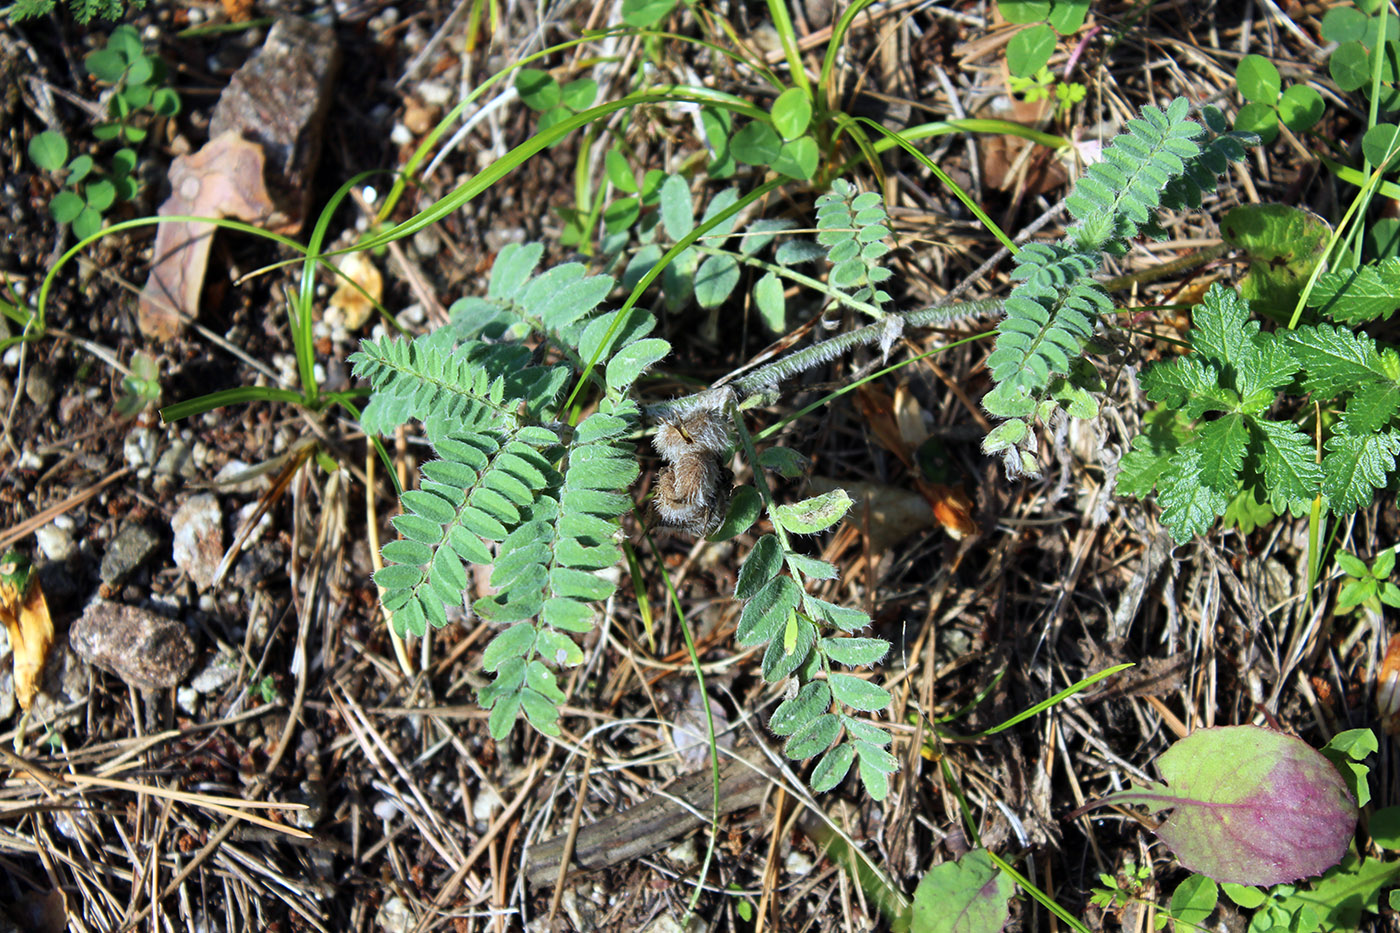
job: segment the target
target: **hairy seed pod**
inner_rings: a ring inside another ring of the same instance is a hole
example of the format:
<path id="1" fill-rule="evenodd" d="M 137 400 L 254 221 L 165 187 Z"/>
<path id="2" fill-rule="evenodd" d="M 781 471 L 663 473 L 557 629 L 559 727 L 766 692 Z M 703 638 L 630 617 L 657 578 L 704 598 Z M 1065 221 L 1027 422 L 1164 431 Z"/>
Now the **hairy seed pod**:
<path id="1" fill-rule="evenodd" d="M 684 455 L 702 452 L 719 458 L 728 453 L 730 446 L 727 414 L 722 409 L 702 408 L 684 414 L 679 417 L 663 422 L 653 437 L 653 446 L 664 459 L 674 464 Z"/>
<path id="2" fill-rule="evenodd" d="M 708 535 L 719 526 L 727 509 L 732 475 L 711 455 L 691 452 L 659 471 L 656 497 L 653 502 L 654 511 L 660 521 L 698 536 Z"/>

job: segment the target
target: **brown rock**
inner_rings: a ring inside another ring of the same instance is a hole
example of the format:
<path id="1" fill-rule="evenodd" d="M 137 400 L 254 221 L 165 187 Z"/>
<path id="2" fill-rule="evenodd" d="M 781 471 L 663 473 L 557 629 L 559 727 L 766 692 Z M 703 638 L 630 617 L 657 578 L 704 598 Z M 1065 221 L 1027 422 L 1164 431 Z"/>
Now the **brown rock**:
<path id="1" fill-rule="evenodd" d="M 160 689 L 176 686 L 193 667 L 196 651 L 193 642 L 182 624 L 143 609 L 98 599 L 90 604 L 70 630 L 69 641 L 75 652 L 89 663 L 112 673 L 130 685 L 143 689 Z"/>
<path id="2" fill-rule="evenodd" d="M 275 23 L 263 45 L 235 74 L 216 104 L 208 132 L 212 139 L 229 130 L 261 145 L 266 156 L 265 182 L 279 205 L 279 214 L 269 220 L 268 227 L 288 234 L 299 232 L 311 191 L 310 179 L 319 156 L 322 124 L 331 99 L 331 88 L 339 63 L 339 52 L 332 28 L 289 16 Z"/>

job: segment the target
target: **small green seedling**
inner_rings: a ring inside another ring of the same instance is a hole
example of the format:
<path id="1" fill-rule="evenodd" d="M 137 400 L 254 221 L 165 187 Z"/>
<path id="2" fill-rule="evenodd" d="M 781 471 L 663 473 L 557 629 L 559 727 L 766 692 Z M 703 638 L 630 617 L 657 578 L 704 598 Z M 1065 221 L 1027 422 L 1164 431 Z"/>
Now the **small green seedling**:
<path id="1" fill-rule="evenodd" d="M 139 187 L 134 174 L 138 155 L 127 145 L 116 150 L 104 165 L 84 151 L 69 159 L 71 148 L 68 139 L 59 131 L 47 130 L 31 139 L 27 152 L 36 166 L 52 174 L 62 187 L 50 203 L 50 212 L 57 222 L 71 224 L 74 232 L 80 239 L 92 236 L 102 228 L 104 214 L 117 202 L 133 200 Z M 87 54 L 84 66 L 97 81 L 113 86 L 107 109 L 113 120 L 99 124 L 92 132 L 96 140 L 136 144 L 147 138 L 149 118 L 174 116 L 180 110 L 180 98 L 172 89 L 165 87 L 165 65 L 157 58 L 143 53 L 138 32 L 128 25 L 114 30 L 105 47 Z"/>
<path id="2" fill-rule="evenodd" d="M 1398 76 L 1396 62 L 1400 52 L 1400 22 L 1395 15 L 1381 15 L 1385 0 L 1360 0 L 1353 6 L 1335 6 L 1323 16 L 1320 31 L 1324 41 L 1339 43 L 1329 58 L 1329 72 L 1339 88 L 1345 91 L 1362 90 L 1369 98 L 1373 79 L 1374 51 L 1380 43 L 1381 23 L 1384 18 L 1386 52 L 1380 63 L 1380 93 L 1378 104 L 1385 112 L 1400 109 L 1400 90 L 1396 86 Z"/>
<path id="3" fill-rule="evenodd" d="M 1315 126 L 1324 114 L 1325 105 L 1320 93 L 1308 85 L 1298 84 L 1283 88 L 1281 76 L 1276 66 L 1266 57 L 1250 54 L 1241 59 L 1236 71 L 1236 79 L 1240 92 L 1248 102 L 1239 111 L 1235 124 L 1237 129 L 1256 133 L 1266 145 L 1277 138 L 1279 122 L 1295 132 L 1303 132 Z"/>
<path id="4" fill-rule="evenodd" d="M 1133 859 L 1128 859 L 1116 874 L 1100 873 L 1099 877 L 1104 886 L 1091 889 L 1090 902 L 1107 911 L 1120 911 L 1132 902 L 1144 899 L 1151 884 L 1152 876 L 1152 866 L 1147 864 L 1137 865 Z"/>
<path id="5" fill-rule="evenodd" d="M 1010 24 L 1032 24 L 1029 28 L 1016 33 L 1008 44 L 1006 52 L 1008 68 L 1012 76 L 1018 78 L 1031 78 L 1047 65 L 1058 43 L 1058 37 L 1071 35 L 1083 26 L 1089 10 L 1089 0 L 998 0 L 998 10 Z"/>
<path id="6" fill-rule="evenodd" d="M 92 156 L 84 153 L 69 160 L 69 143 L 61 133 L 49 129 L 37 135 L 30 141 L 28 152 L 31 159 L 38 167 L 54 175 L 62 187 L 50 203 L 50 212 L 57 222 L 71 224 L 75 233 L 81 240 L 101 230 L 103 214 L 118 200 L 128 200 L 135 196 L 137 185 L 131 174 L 136 162 L 136 154 L 131 148 L 123 148 L 114 153 L 105 169 L 100 168 Z"/>
<path id="7" fill-rule="evenodd" d="M 163 61 L 155 56 L 145 54 L 137 31 L 134 27 L 123 25 L 113 31 L 105 47 L 89 53 L 84 60 L 85 68 L 98 82 L 113 87 L 107 108 L 111 121 L 100 124 L 92 132 L 98 140 L 123 140 L 129 143 L 139 143 L 146 138 L 149 129 L 133 119 L 143 112 L 159 117 L 172 117 L 180 111 L 180 98 L 174 90 L 165 86 L 166 70 Z"/>
<path id="8" fill-rule="evenodd" d="M 1356 556 L 1345 551 L 1339 551 L 1336 556 L 1337 563 L 1347 575 L 1344 579 L 1337 599 L 1336 612 L 1352 612 L 1363 608 L 1378 619 L 1382 613 L 1381 604 L 1400 609 L 1400 588 L 1389 580 L 1394 569 L 1396 558 L 1394 549 L 1386 549 L 1379 553 L 1370 566 Z"/>
<path id="9" fill-rule="evenodd" d="M 1019 77 L 1013 74 L 1009 80 L 1009 87 L 1013 94 L 1021 94 L 1026 102 L 1031 103 L 1050 98 L 1052 91 L 1057 101 L 1057 114 L 1062 116 L 1068 113 L 1072 106 L 1085 98 L 1088 88 L 1077 82 L 1061 82 L 1057 84 L 1048 67 L 1043 67 L 1030 77 Z"/>
<path id="10" fill-rule="evenodd" d="M 523 104 L 541 114 L 536 132 L 542 133 L 550 127 L 593 106 L 598 92 L 598 84 L 591 79 L 585 78 L 574 80 L 562 85 L 546 71 L 535 69 L 522 69 L 516 74 L 515 85 Z"/>
<path id="11" fill-rule="evenodd" d="M 121 393 L 115 406 L 115 410 L 118 416 L 124 418 L 134 417 L 149 406 L 158 402 L 161 396 L 158 365 L 156 359 L 140 350 L 132 355 L 129 373 L 122 378 L 120 385 Z"/>

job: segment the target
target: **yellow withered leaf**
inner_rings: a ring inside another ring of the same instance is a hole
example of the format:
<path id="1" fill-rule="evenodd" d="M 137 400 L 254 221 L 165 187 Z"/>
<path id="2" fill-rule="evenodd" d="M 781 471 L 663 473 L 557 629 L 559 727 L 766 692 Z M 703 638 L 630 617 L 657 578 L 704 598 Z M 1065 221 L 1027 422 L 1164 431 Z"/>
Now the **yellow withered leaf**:
<path id="1" fill-rule="evenodd" d="M 42 589 L 27 557 L 16 551 L 10 551 L 0 558 L 0 617 L 8 631 L 13 656 L 14 688 L 17 701 L 23 710 L 28 712 L 39 689 L 45 664 L 54 636 L 53 625 Z"/>

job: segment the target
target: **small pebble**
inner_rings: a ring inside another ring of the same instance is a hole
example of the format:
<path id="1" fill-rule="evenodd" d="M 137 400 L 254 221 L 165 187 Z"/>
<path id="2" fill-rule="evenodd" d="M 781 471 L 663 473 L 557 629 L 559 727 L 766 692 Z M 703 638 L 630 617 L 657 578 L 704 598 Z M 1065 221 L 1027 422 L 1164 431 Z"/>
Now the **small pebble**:
<path id="1" fill-rule="evenodd" d="M 161 455 L 155 467 L 156 475 L 172 477 L 176 475 L 188 476 L 193 474 L 192 449 L 188 443 L 178 439 L 173 441 Z"/>
<path id="2" fill-rule="evenodd" d="M 37 406 L 42 409 L 47 409 L 53 400 L 55 393 L 53 379 L 47 367 L 35 365 L 30 370 L 26 378 L 25 388 L 27 397 Z"/>
<path id="3" fill-rule="evenodd" d="M 138 426 L 129 431 L 123 441 L 123 455 L 126 463 L 138 471 L 152 467 L 156 463 L 157 457 L 156 453 L 159 443 L 159 434 L 150 427 Z"/>
<path id="4" fill-rule="evenodd" d="M 69 632 L 69 643 L 76 653 L 89 663 L 112 673 L 130 685 L 143 689 L 161 689 L 177 685 L 193 666 L 196 651 L 193 641 L 182 624 L 144 609 L 99 599 L 89 605 Z"/>
<path id="5" fill-rule="evenodd" d="M 376 924 L 386 933 L 406 933 L 416 924 L 416 919 L 408 905 L 402 898 L 396 896 L 385 901 L 376 914 Z"/>
<path id="6" fill-rule="evenodd" d="M 65 561 L 75 551 L 75 543 L 70 532 L 53 523 L 39 528 L 36 532 L 37 543 L 42 554 L 51 561 Z"/>
<path id="7" fill-rule="evenodd" d="M 220 493 L 251 494 L 261 492 L 271 487 L 271 481 L 266 473 L 249 476 L 241 476 L 249 471 L 249 466 L 242 461 L 234 459 L 229 461 L 219 470 L 214 479 L 214 483 L 219 487 Z"/>
<path id="8" fill-rule="evenodd" d="M 152 554 L 159 544 L 157 537 L 140 523 L 125 523 L 104 550 L 99 570 L 99 579 L 111 589 L 120 586 L 134 570 Z"/>
<path id="9" fill-rule="evenodd" d="M 383 821 L 388 822 L 393 820 L 400 815 L 401 809 L 395 801 L 389 798 L 382 798 L 374 804 L 373 809 L 374 815 Z"/>
<path id="10" fill-rule="evenodd" d="M 396 146 L 406 146 L 411 144 L 414 140 L 414 134 L 402 123 L 396 122 L 391 130 L 390 139 Z"/>
<path id="11" fill-rule="evenodd" d="M 199 671 L 190 679 L 189 687 L 196 692 L 202 694 L 211 694 L 226 686 L 236 678 L 239 670 L 239 662 L 233 654 L 225 651 L 216 655 Z"/>
<path id="12" fill-rule="evenodd" d="M 424 103 L 430 106 L 442 107 L 447 105 L 452 98 L 453 92 L 451 87 L 441 82 L 432 80 L 420 83 L 416 90 L 418 95 Z"/>
<path id="13" fill-rule="evenodd" d="M 814 862 L 808 854 L 795 849 L 790 851 L 784 861 L 784 867 L 787 872 L 795 876 L 800 877 L 810 874 L 814 866 Z"/>
<path id="14" fill-rule="evenodd" d="M 185 571 L 201 590 L 207 589 L 213 583 L 223 552 L 223 536 L 222 517 L 217 497 L 206 493 L 191 497 L 178 510 L 172 520 L 174 562 L 179 568 Z"/>

